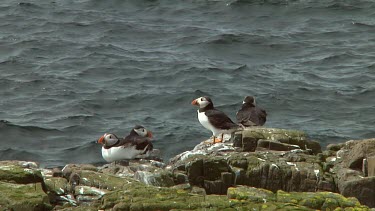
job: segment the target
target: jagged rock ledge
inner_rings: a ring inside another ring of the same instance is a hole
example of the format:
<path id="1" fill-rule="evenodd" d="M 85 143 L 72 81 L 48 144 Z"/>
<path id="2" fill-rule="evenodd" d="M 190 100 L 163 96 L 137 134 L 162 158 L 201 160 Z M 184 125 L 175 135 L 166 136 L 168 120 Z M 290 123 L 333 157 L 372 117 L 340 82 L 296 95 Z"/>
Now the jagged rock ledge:
<path id="1" fill-rule="evenodd" d="M 323 153 L 317 141 L 308 140 L 305 133 L 298 131 L 255 127 L 236 133 L 232 140 L 222 143 L 212 144 L 205 142 L 198 144 L 193 150 L 182 153 L 171 159 L 168 164 L 153 160 L 143 160 L 131 161 L 125 165 L 118 163 L 96 166 L 88 164 L 68 164 L 62 169 L 41 169 L 36 162 L 20 161 L 0 161 L 0 210 L 134 210 L 201 210 L 205 209 L 226 210 L 375 210 L 375 139 L 348 141 L 341 144 L 329 145 Z"/>

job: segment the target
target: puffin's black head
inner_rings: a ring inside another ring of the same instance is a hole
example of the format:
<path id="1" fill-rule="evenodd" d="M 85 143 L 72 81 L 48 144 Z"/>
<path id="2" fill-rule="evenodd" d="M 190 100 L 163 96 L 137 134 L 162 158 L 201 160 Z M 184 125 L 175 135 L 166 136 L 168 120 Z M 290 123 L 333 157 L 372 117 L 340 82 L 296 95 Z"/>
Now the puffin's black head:
<path id="1" fill-rule="evenodd" d="M 201 97 L 200 97 L 194 100 L 193 100 L 191 104 L 194 105 L 196 105 L 200 107 L 200 108 L 204 108 L 208 106 L 209 105 L 211 105 L 213 108 L 213 103 L 211 99 L 209 97 L 205 96 Z"/>
<path id="2" fill-rule="evenodd" d="M 152 134 L 151 131 L 149 131 L 142 126 L 141 125 L 137 125 L 132 129 L 131 134 L 135 134 L 140 136 L 143 137 L 147 137 L 152 138 Z"/>
<path id="3" fill-rule="evenodd" d="M 243 104 L 251 104 L 256 105 L 255 98 L 256 97 L 250 96 L 246 96 L 243 101 Z"/>

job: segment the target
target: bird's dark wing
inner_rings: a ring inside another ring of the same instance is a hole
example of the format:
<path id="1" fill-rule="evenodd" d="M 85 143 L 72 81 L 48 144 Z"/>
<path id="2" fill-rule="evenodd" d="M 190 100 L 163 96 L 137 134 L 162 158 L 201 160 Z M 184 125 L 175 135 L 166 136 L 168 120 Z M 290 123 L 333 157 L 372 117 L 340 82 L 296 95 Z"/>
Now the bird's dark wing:
<path id="1" fill-rule="evenodd" d="M 260 108 L 257 108 L 256 110 L 256 114 L 258 117 L 258 124 L 260 125 L 264 125 L 266 121 L 267 114 L 265 110 Z"/>
<path id="2" fill-rule="evenodd" d="M 206 111 L 205 112 L 206 116 L 208 117 L 209 121 L 214 127 L 222 129 L 230 129 L 238 127 L 238 125 L 233 122 L 224 112 L 215 109 L 211 109 Z"/>
<path id="3" fill-rule="evenodd" d="M 239 111 L 238 112 L 236 116 L 237 117 L 237 121 L 245 126 L 262 126 L 266 122 L 266 118 L 267 114 L 266 111 L 258 107 L 251 107 L 247 108 L 243 108 Z"/>
<path id="4" fill-rule="evenodd" d="M 134 141 L 137 150 L 146 150 L 144 151 L 152 150 L 153 148 L 153 146 L 149 138 L 145 137 L 144 137 L 139 136 L 135 138 Z"/>
<path id="5" fill-rule="evenodd" d="M 132 141 L 128 139 L 124 138 L 119 138 L 119 142 L 115 145 L 111 146 L 114 147 L 121 147 L 119 146 L 126 148 L 131 146 L 132 145 L 133 145 Z"/>
<path id="6" fill-rule="evenodd" d="M 153 148 L 153 146 L 151 142 L 151 139 L 147 137 L 143 137 L 138 135 L 127 135 L 129 136 L 125 137 L 124 141 L 131 144 L 131 145 L 135 145 L 137 150 L 143 150 L 147 151 L 148 150 L 152 150 Z"/>
<path id="7" fill-rule="evenodd" d="M 246 111 L 249 109 L 242 108 L 237 112 L 236 117 L 238 123 L 243 123 L 249 120 L 250 114 L 249 116 L 249 111 Z"/>

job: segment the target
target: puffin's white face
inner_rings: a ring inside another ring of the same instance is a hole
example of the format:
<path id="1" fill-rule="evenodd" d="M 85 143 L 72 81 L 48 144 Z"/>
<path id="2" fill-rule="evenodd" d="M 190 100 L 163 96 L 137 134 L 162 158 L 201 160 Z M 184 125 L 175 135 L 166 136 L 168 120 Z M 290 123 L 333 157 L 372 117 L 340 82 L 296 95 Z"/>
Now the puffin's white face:
<path id="1" fill-rule="evenodd" d="M 147 135 L 147 130 L 144 128 L 140 128 L 138 129 L 134 129 L 134 130 L 139 136 L 146 137 Z"/>
<path id="2" fill-rule="evenodd" d="M 99 143 L 103 145 L 109 146 L 114 144 L 118 141 L 118 137 L 116 135 L 108 133 L 106 133 L 98 140 L 98 144 Z"/>
<path id="3" fill-rule="evenodd" d="M 210 104 L 210 102 L 204 97 L 200 97 L 196 99 L 192 102 L 193 105 L 197 105 L 201 108 L 203 108 Z"/>
<path id="4" fill-rule="evenodd" d="M 152 133 L 144 128 L 138 128 L 136 129 L 137 128 L 133 129 L 139 136 L 152 138 Z"/>

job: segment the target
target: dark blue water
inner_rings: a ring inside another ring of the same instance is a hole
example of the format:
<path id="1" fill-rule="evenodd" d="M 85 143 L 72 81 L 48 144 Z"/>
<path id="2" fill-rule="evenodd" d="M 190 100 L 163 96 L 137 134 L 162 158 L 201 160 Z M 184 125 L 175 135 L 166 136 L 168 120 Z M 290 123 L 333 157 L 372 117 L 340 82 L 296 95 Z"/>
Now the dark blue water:
<path id="1" fill-rule="evenodd" d="M 189 104 L 194 98 L 204 95 L 210 96 L 218 108 L 224 111 L 233 119 L 245 95 L 256 95 L 258 105 L 266 109 L 269 115 L 266 126 L 280 128 L 304 130 L 311 138 L 320 142 L 323 146 L 348 140 L 375 137 L 374 125 L 375 95 L 375 2 L 362 0 L 299 0 L 241 0 L 236 1 L 170 0 L 106 0 L 28 1 L 2 0 L 0 7 L 0 160 L 17 159 L 38 161 L 44 166 L 59 166 L 68 163 L 102 163 L 99 144 L 94 143 L 104 132 L 112 132 L 124 137 L 134 125 L 140 124 L 152 131 L 155 137 L 155 148 L 162 150 L 164 160 L 190 148 L 212 135 L 197 122 L 196 108 Z"/>

